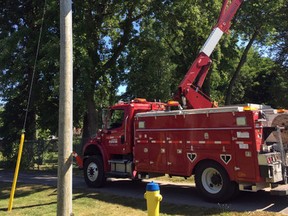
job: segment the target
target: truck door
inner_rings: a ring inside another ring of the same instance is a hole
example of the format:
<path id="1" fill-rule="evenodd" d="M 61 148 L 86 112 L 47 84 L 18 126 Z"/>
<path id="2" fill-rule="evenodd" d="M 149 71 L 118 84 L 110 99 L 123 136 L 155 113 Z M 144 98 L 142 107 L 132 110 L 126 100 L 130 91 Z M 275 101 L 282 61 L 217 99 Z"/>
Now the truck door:
<path id="1" fill-rule="evenodd" d="M 184 175 L 187 171 L 188 167 L 187 166 L 187 159 L 185 149 L 185 144 L 183 141 L 183 135 L 182 133 L 182 137 L 180 132 L 169 132 L 171 133 L 167 133 L 166 137 L 167 141 L 166 140 L 167 154 L 167 166 L 169 170 L 169 173 L 174 174 Z"/>
<path id="2" fill-rule="evenodd" d="M 151 138 L 149 141 L 149 162 L 150 168 L 152 172 L 165 172 L 167 167 L 167 150 L 165 144 L 165 134 L 164 132 L 160 132 L 156 133 L 150 132 L 149 135 Z"/>
<path id="3" fill-rule="evenodd" d="M 112 154 L 121 154 L 126 153 L 131 149 L 129 149 L 127 144 L 129 141 L 126 133 L 127 129 L 128 119 L 128 109 L 124 109 L 124 106 L 121 110 L 121 108 L 110 110 L 110 111 L 107 117 L 107 123 L 105 131 L 104 143 L 107 147 L 108 152 Z"/>
<path id="4" fill-rule="evenodd" d="M 167 165 L 166 159 L 165 136 L 165 132 L 145 131 L 141 132 L 141 129 L 145 129 L 145 122 L 140 120 L 141 121 L 136 121 L 136 125 L 135 144 L 134 152 L 136 167 L 138 171 L 156 172 L 165 173 Z"/>
<path id="5" fill-rule="evenodd" d="M 233 130 L 232 142 L 234 146 L 236 160 L 235 158 L 236 166 L 235 168 L 236 172 L 236 178 L 246 180 L 252 179 L 251 180 L 255 179 L 256 175 L 255 164 L 255 158 L 257 158 L 256 152 L 255 149 L 255 143 L 253 143 L 253 137 L 252 130 Z"/>

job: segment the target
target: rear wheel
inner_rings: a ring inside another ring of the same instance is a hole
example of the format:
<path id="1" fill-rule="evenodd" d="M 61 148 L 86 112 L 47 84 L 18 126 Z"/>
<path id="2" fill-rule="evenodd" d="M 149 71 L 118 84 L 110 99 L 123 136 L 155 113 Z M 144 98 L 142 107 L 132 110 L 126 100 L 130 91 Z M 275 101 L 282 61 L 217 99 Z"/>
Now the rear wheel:
<path id="1" fill-rule="evenodd" d="M 211 161 L 205 161 L 197 166 L 195 173 L 195 179 L 196 187 L 197 189 L 206 200 L 214 202 L 222 202 L 226 201 L 231 198 L 236 193 L 237 189 L 237 184 L 234 182 L 230 181 L 230 179 L 225 169 L 219 164 L 215 162 Z"/>
<path id="2" fill-rule="evenodd" d="M 101 157 L 97 156 L 91 156 L 93 157 L 89 157 L 84 163 L 84 178 L 87 185 L 87 186 L 92 187 L 99 187 L 103 186 L 106 181 L 102 159 Z"/>

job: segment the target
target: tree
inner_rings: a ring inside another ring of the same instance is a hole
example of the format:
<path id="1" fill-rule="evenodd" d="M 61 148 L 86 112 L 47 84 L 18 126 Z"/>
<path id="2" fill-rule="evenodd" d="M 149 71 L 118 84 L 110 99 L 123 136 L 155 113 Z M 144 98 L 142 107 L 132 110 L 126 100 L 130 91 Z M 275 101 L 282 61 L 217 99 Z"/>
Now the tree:
<path id="1" fill-rule="evenodd" d="M 221 1 L 190 1 L 170 1 L 160 2 L 154 5 L 154 11 L 153 15 L 147 17 L 139 22 L 139 35 L 136 39 L 139 46 L 129 48 L 129 60 L 127 88 L 127 94 L 125 95 L 152 98 L 157 98 L 163 100 L 171 99 L 171 93 L 176 92 L 178 85 L 188 70 L 191 64 L 198 54 L 201 47 L 204 43 L 216 22 L 221 8 Z M 213 75 L 217 73 L 221 75 L 217 66 L 225 61 L 220 60 L 223 55 L 222 51 L 232 53 L 234 53 L 233 45 L 229 50 L 226 45 L 231 45 L 231 40 L 227 36 L 216 49 L 212 56 L 214 63 L 210 71 L 213 72 L 211 82 L 208 75 L 204 85 L 204 91 L 209 94 L 211 92 L 212 96 L 217 98 L 220 95 L 213 93 L 219 86 L 213 79 L 218 76 Z"/>
<path id="2" fill-rule="evenodd" d="M 25 111 L 27 107 L 28 97 L 33 75 L 35 58 L 40 29 L 41 28 L 44 3 L 43 1 L 40 5 L 38 1 L 19 1 L 15 2 L 3 1 L 0 13 L 1 17 L 0 38 L 0 46 L 2 51 L 0 55 L 1 86 L 0 93 L 2 100 L 6 101 L 2 115 L 3 123 L 0 132 L 4 139 L 4 144 L 7 148 L 6 155 L 12 154 L 12 144 L 19 139 L 19 133 L 22 128 L 25 117 Z M 43 123 L 47 122 L 47 117 L 46 112 L 43 108 L 49 107 L 50 117 L 58 111 L 57 106 L 53 106 L 57 100 L 57 94 L 55 94 L 55 82 L 54 78 L 57 73 L 58 63 L 54 56 L 55 51 L 58 52 L 59 46 L 55 41 L 57 29 L 57 23 L 52 20 L 48 20 L 43 25 L 43 35 L 41 42 L 46 46 L 42 46 L 39 53 L 37 64 L 37 72 L 32 83 L 33 89 L 30 99 L 29 113 L 26 124 L 26 139 L 35 139 L 37 123 Z M 48 16 L 57 18 L 57 13 L 55 9 L 56 3 L 54 2 L 47 6 Z M 52 130 L 58 129 L 52 124 L 46 125 L 46 128 Z"/>
<path id="3" fill-rule="evenodd" d="M 127 92 L 121 98 L 146 97 L 151 100 L 155 99 L 168 100 L 184 76 L 215 24 L 221 7 L 221 1 L 181 0 L 150 1 L 139 0 L 131 1 L 98 0 L 73 1 L 74 32 L 74 127 L 84 127 L 83 141 L 97 132 L 100 126 L 99 111 L 120 98 L 116 93 L 119 85 L 127 84 Z M 230 103 L 252 100 L 261 101 L 252 95 L 253 91 L 259 93 L 270 91 L 269 101 L 277 106 L 285 105 L 285 96 L 276 100 L 275 96 L 277 88 L 287 92 L 287 22 L 283 22 L 287 17 L 287 4 L 284 0 L 268 1 L 251 0 L 244 3 L 233 23 L 231 34 L 225 35 L 212 55 L 213 64 L 202 89 L 214 99 L 224 103 L 224 97 L 229 82 L 235 69 L 238 69 L 228 91 L 231 96 Z M 13 142 L 19 139 L 18 134 L 22 127 L 33 73 L 38 39 L 42 21 L 44 2 L 33 1 L 1 1 L 0 16 L 0 72 L 0 96 L 5 102 L 0 129 L 0 137 L 4 137 L 9 149 Z M 36 128 L 55 134 L 57 133 L 59 78 L 59 22 L 58 1 L 47 1 L 40 47 L 28 116 L 26 136 L 30 140 L 36 137 Z M 263 48 L 270 49 L 271 56 L 257 55 Z M 277 77 L 269 86 L 267 80 L 275 76 Z M 265 90 L 261 92 L 261 87 L 256 83 L 261 83 Z M 259 65 L 253 63 L 256 59 Z M 243 64 L 247 60 L 248 64 Z M 242 89 L 247 88 L 246 92 Z"/>
<path id="4" fill-rule="evenodd" d="M 116 101 L 116 97 L 117 87 L 123 82 L 125 75 L 125 62 L 127 55 L 127 46 L 133 39 L 137 33 L 134 26 L 143 16 L 151 13 L 151 5 L 154 1 L 117 1 L 107 0 L 105 1 L 89 1 L 75 2 L 75 11 L 74 15 L 75 29 L 74 33 L 75 37 L 75 83 L 76 97 L 80 100 L 75 103 L 83 103 L 87 106 L 82 111 L 86 112 L 84 119 L 84 139 L 96 133 L 99 125 L 99 120 L 97 111 L 103 107 Z"/>
<path id="5" fill-rule="evenodd" d="M 247 56 L 247 62 L 243 67 L 240 75 L 239 80 L 236 84 L 233 96 L 233 102 L 237 104 L 244 103 L 250 103 L 263 104 L 270 105 L 275 108 L 284 108 L 288 106 L 286 93 L 287 91 L 287 83 L 282 75 L 283 71 L 278 63 L 267 57 L 262 57 L 257 50 L 251 49 Z"/>
<path id="6" fill-rule="evenodd" d="M 98 0 L 74 2 L 74 52 L 75 59 L 74 70 L 74 109 L 74 126 L 81 126 L 83 118 L 88 120 L 84 122 L 85 133 L 87 137 L 96 133 L 99 124 L 97 110 L 112 103 L 116 100 L 116 89 L 124 79 L 125 73 L 126 46 L 137 32 L 134 28 L 134 23 L 145 15 L 151 13 L 150 5 L 154 1 L 116 1 L 110 0 L 102 1 Z M 0 55 L 1 69 L 1 97 L 6 101 L 5 110 L 3 114 L 4 122 L 1 133 L 8 137 L 7 132 L 11 133 L 11 138 L 17 139 L 12 129 L 8 127 L 19 128 L 24 118 L 22 110 L 26 109 L 29 89 L 34 70 L 33 66 L 41 22 L 43 2 L 40 6 L 39 1 L 18 1 L 11 3 L 4 1 L 0 13 L 1 17 L 0 46 L 3 51 Z M 43 130 L 49 130 L 53 135 L 58 131 L 56 122 L 58 117 L 59 67 L 59 56 L 54 54 L 59 52 L 59 32 L 58 5 L 57 1 L 49 1 L 46 6 L 46 17 L 43 27 L 43 31 L 31 99 L 31 104 L 29 108 L 29 117 L 27 125 L 34 125 L 34 135 L 25 135 L 29 139 L 35 138 L 35 131 L 36 125 Z M 11 111 L 17 103 L 16 113 L 22 113 L 16 120 L 19 124 L 9 124 L 12 120 Z"/>
<path id="7" fill-rule="evenodd" d="M 248 2 L 244 3 L 242 8 L 237 19 L 239 24 L 235 27 L 238 32 L 237 37 L 239 37 L 239 32 L 242 37 L 243 41 L 247 42 L 245 49 L 243 51 L 242 55 L 230 81 L 227 91 L 225 103 L 227 105 L 231 104 L 232 100 L 233 89 L 240 74 L 241 69 L 246 61 L 248 53 L 251 48 L 253 44 L 257 42 L 257 46 L 261 47 L 269 45 L 273 42 L 274 34 L 276 34 L 275 28 L 275 24 L 279 18 L 280 11 L 283 9 L 285 1 L 281 0 L 275 1 L 262 1 L 255 0 Z"/>

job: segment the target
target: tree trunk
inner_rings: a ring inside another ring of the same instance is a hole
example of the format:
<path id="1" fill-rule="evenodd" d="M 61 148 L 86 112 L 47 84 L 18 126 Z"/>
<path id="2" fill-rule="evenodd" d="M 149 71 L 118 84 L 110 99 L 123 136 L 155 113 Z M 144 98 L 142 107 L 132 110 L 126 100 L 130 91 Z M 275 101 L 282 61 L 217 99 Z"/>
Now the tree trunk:
<path id="1" fill-rule="evenodd" d="M 246 61 L 247 55 L 252 45 L 259 33 L 259 31 L 260 30 L 256 29 L 253 34 L 243 53 L 235 71 L 229 84 L 226 96 L 225 105 L 230 105 L 231 103 L 232 94 L 233 88 L 240 74 L 241 69 L 242 67 Z"/>
<path id="2" fill-rule="evenodd" d="M 89 138 L 97 133 L 98 129 L 98 111 L 97 111 L 94 99 L 93 94 L 89 93 L 86 98 L 87 104 L 87 111 L 84 117 L 83 124 L 83 129 L 82 138 L 81 142 L 82 146 L 86 143 Z"/>

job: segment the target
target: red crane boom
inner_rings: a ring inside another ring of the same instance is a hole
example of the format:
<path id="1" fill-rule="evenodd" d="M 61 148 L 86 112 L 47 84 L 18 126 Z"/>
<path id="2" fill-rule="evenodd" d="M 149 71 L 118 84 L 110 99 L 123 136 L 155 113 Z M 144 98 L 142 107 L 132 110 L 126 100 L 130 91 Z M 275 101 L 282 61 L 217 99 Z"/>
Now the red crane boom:
<path id="1" fill-rule="evenodd" d="M 181 99 L 183 104 L 184 108 L 195 108 L 193 109 L 202 108 L 210 108 L 215 106 L 215 103 L 211 101 L 211 99 L 201 91 L 201 88 L 208 72 L 209 68 L 212 63 L 210 56 L 213 51 L 224 33 L 227 33 L 231 25 L 231 21 L 239 8 L 241 4 L 244 0 L 232 0 L 230 4 L 229 4 L 228 0 L 223 0 L 221 11 L 217 23 L 213 29 L 210 35 L 201 49 L 197 57 L 194 61 L 184 78 L 178 87 L 178 91 L 174 97 L 177 101 Z"/>

